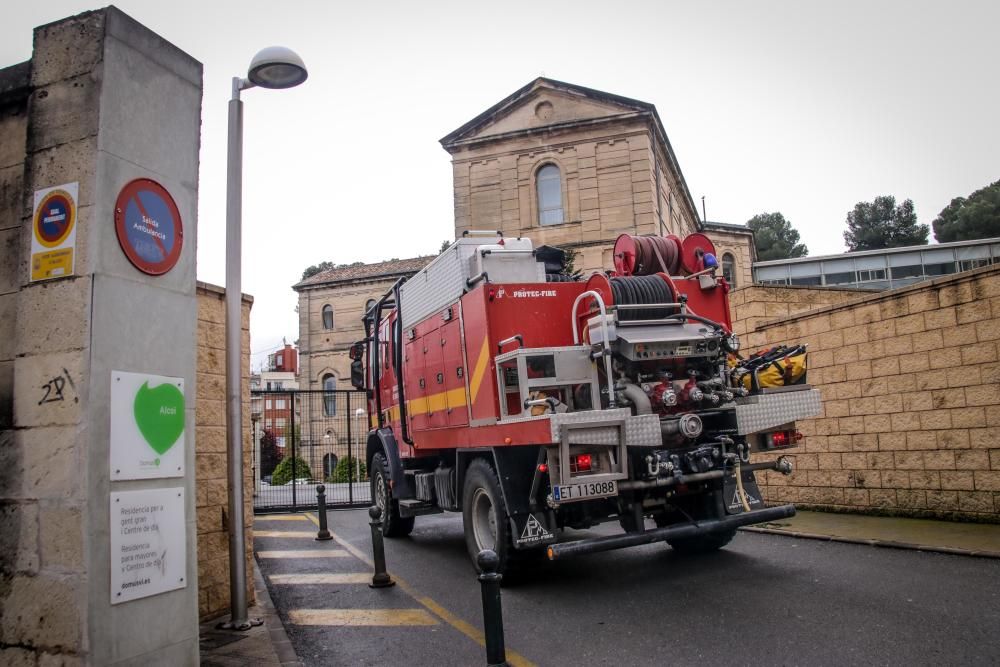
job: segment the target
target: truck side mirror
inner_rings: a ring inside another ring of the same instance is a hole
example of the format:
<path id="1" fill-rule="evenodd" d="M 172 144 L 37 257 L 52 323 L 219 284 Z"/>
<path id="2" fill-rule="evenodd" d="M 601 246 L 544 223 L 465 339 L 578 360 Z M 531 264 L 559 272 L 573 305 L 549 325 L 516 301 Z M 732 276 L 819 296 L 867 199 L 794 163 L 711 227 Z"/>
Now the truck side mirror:
<path id="1" fill-rule="evenodd" d="M 354 342 L 350 347 L 348 356 L 351 360 L 351 383 L 354 388 L 361 390 L 366 389 L 364 367 L 363 363 L 365 344 L 365 340 Z"/>

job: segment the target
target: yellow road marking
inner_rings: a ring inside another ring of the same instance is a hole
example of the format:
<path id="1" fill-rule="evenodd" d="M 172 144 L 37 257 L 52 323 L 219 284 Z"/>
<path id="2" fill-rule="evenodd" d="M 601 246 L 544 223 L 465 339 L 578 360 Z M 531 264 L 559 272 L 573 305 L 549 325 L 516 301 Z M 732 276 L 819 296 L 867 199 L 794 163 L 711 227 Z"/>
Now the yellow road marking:
<path id="1" fill-rule="evenodd" d="M 302 609 L 288 611 L 289 621 L 296 625 L 329 626 L 429 626 L 438 624 L 436 619 L 423 609 Z"/>
<path id="2" fill-rule="evenodd" d="M 336 549 L 315 549 L 313 550 L 283 550 L 261 551 L 256 552 L 258 557 L 267 559 L 288 558 L 341 558 L 348 557 L 347 551 Z"/>
<path id="3" fill-rule="evenodd" d="M 471 639 L 479 645 L 485 647 L 485 635 L 472 625 L 456 616 L 437 603 L 431 598 L 419 595 L 408 583 L 393 574 L 393 579 L 400 588 L 431 612 L 446 623 Z M 351 554 L 371 567 L 374 567 L 373 563 L 367 555 L 355 547 L 331 530 L 330 533 L 336 542 Z M 537 667 L 534 663 L 508 648 L 506 649 L 507 661 L 512 667 Z M 318 526 L 318 519 L 310 512 L 306 515 L 308 519 Z"/>
<path id="4" fill-rule="evenodd" d="M 298 538 L 307 538 L 314 539 L 317 535 L 311 532 L 293 531 L 267 530 L 255 530 L 253 534 L 256 537 L 275 537 Z"/>
<path id="5" fill-rule="evenodd" d="M 272 583 L 278 585 L 310 585 L 333 584 L 367 584 L 372 582 L 372 575 L 365 573 L 347 573 L 343 574 L 288 574 L 272 575 L 267 578 Z"/>
<path id="6" fill-rule="evenodd" d="M 307 520 L 305 516 L 301 515 L 265 515 L 255 517 L 255 523 L 266 521 L 298 521 Z"/>
<path id="7" fill-rule="evenodd" d="M 489 358 L 488 335 L 484 340 L 478 356 L 470 384 L 470 394 L 472 403 L 474 404 L 478 395 L 483 378 L 488 365 Z"/>

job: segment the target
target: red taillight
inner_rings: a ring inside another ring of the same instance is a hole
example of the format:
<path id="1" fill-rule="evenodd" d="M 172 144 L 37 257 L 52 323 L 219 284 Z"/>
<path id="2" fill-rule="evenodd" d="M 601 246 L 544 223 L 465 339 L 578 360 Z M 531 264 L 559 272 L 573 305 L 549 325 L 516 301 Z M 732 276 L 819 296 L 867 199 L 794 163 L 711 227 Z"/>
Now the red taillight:
<path id="1" fill-rule="evenodd" d="M 590 454 L 581 454 L 570 457 L 570 466 L 572 472 L 586 472 L 592 470 L 592 458 Z"/>
<path id="2" fill-rule="evenodd" d="M 548 471 L 548 465 L 545 463 L 540 463 L 537 468 L 539 473 L 547 473 Z"/>
<path id="3" fill-rule="evenodd" d="M 803 433 L 796 431 L 778 431 L 766 435 L 763 443 L 764 449 L 777 449 L 793 447 L 804 439 Z"/>

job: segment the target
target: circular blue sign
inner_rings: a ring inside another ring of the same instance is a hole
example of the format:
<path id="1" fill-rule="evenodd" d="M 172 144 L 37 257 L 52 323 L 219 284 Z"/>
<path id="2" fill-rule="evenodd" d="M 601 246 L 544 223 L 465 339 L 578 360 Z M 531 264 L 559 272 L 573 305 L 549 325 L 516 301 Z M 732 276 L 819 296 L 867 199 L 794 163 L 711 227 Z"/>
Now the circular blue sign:
<path id="1" fill-rule="evenodd" d="M 149 179 L 136 179 L 123 188 L 117 200 L 115 215 L 118 240 L 125 254 L 137 269 L 151 275 L 161 275 L 173 268 L 179 258 L 183 240 L 183 225 L 175 202 L 166 190 L 158 183 Z"/>

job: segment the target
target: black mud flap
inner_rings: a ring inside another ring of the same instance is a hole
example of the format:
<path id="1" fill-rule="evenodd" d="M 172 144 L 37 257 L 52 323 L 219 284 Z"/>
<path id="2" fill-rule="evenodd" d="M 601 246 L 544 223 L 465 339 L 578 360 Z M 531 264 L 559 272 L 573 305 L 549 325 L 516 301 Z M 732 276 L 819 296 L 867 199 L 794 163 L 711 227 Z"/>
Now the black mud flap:
<path id="1" fill-rule="evenodd" d="M 727 514 L 740 514 L 746 511 L 740 497 L 740 492 L 737 484 L 735 470 L 730 468 L 724 477 L 723 494 L 723 500 L 725 508 Z M 743 496 L 752 511 L 764 508 L 763 498 L 755 479 L 755 473 L 751 470 L 741 469 L 741 473 L 743 488 Z"/>
<path id="2" fill-rule="evenodd" d="M 537 511 L 514 514 L 510 518 L 514 546 L 517 550 L 538 548 L 556 541 L 555 529 L 550 525 L 548 513 Z"/>
<path id="3" fill-rule="evenodd" d="M 499 447 L 493 448 L 494 459 L 511 526 L 513 546 L 518 550 L 538 548 L 557 541 L 553 514 L 537 507 L 530 496 L 532 488 L 532 475 L 527 473 L 534 471 L 539 457 L 539 446 L 520 446 L 518 447 Z"/>

